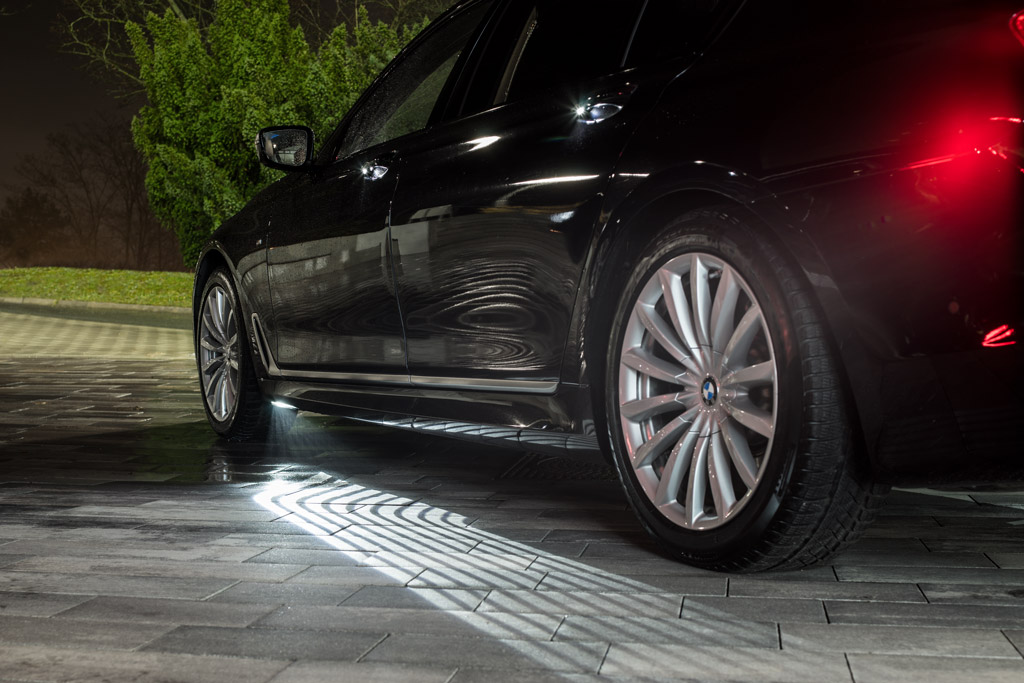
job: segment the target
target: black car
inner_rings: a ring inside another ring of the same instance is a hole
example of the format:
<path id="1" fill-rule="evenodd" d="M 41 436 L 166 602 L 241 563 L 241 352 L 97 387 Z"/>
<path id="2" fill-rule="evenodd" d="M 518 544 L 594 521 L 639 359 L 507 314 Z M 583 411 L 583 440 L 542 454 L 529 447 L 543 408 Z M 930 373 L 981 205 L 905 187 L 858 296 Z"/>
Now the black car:
<path id="1" fill-rule="evenodd" d="M 732 571 L 800 567 L 830 556 L 865 528 L 892 484 L 959 484 L 1024 479 L 1021 352 L 1022 304 L 1021 202 L 1024 188 L 1024 0 L 868 0 L 851 3 L 773 0 L 467 0 L 433 23 L 392 62 L 319 149 L 301 125 L 263 129 L 256 140 L 261 162 L 290 172 L 218 229 L 197 265 L 194 301 L 197 361 L 208 418 L 218 434 L 233 440 L 268 440 L 300 409 L 544 452 L 606 454 L 642 524 L 676 556 L 692 565 Z"/>

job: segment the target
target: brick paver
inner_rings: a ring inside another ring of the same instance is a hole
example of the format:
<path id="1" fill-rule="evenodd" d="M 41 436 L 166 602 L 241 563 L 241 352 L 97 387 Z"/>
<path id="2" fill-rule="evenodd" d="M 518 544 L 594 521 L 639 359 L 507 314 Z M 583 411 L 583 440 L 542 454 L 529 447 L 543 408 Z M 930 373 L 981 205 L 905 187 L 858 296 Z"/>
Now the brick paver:
<path id="1" fill-rule="evenodd" d="M 231 445 L 215 440 L 203 417 L 187 331 L 0 313 L 0 680 L 376 681 L 519 681 L 736 680 L 881 681 L 1024 680 L 1024 493 L 899 491 L 863 540 L 829 564 L 801 572 L 730 576 L 691 569 L 661 556 L 647 543 L 610 474 L 599 465 L 577 469 L 523 453 L 371 428 L 302 413 L 294 430 L 273 445 Z"/>

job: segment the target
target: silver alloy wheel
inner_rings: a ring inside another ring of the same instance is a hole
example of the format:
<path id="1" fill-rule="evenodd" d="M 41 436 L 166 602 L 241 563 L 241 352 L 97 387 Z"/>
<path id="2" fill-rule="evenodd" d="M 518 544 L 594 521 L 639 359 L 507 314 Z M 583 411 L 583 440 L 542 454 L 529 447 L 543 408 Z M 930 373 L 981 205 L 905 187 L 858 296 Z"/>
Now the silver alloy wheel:
<path id="1" fill-rule="evenodd" d="M 238 398 L 239 376 L 239 346 L 236 319 L 232 294 L 219 285 L 214 285 L 207 293 L 200 317 L 199 358 L 204 397 L 207 406 L 213 418 L 219 422 L 225 421 L 233 414 Z"/>
<path id="2" fill-rule="evenodd" d="M 631 467 L 649 500 L 665 518 L 686 529 L 703 530 L 717 527 L 731 519 L 749 500 L 764 475 L 776 426 L 777 366 L 763 311 L 746 282 L 727 262 L 711 254 L 696 252 L 675 257 L 659 268 L 642 289 L 626 325 L 619 363 L 618 399 L 621 426 Z"/>

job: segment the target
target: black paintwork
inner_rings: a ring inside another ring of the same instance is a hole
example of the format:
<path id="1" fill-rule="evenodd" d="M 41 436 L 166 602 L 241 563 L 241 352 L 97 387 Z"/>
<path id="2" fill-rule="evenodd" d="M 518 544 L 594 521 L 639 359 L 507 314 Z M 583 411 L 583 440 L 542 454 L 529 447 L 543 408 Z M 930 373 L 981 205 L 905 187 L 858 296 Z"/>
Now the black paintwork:
<path id="1" fill-rule="evenodd" d="M 248 324 L 255 313 L 261 326 L 249 330 L 265 379 L 263 390 L 301 407 L 406 426 L 484 424 L 540 449 L 565 447 L 556 435 L 575 435 L 574 447 L 597 449 L 594 386 L 600 386 L 609 299 L 626 276 L 618 252 L 624 241 L 648 239 L 652 230 L 685 210 L 716 205 L 762 227 L 798 263 L 827 318 L 855 406 L 862 438 L 876 472 L 888 480 L 920 483 L 1024 475 L 1024 410 L 1020 345 L 983 349 L 983 334 L 1002 324 L 1024 330 L 1020 202 L 1024 194 L 1022 123 L 989 119 L 1024 115 L 1024 49 L 1007 28 L 1013 2 L 906 3 L 896 10 L 874 1 L 841 10 L 823 3 L 775 2 L 668 4 L 652 1 L 635 31 L 633 47 L 609 73 L 476 111 L 492 94 L 517 33 L 508 24 L 529 14 L 526 0 L 496 3 L 444 90 L 428 128 L 334 162 L 347 123 L 329 140 L 312 171 L 293 174 L 267 190 L 218 231 L 197 272 L 197 281 L 220 258 L 234 270 Z M 547 382 L 552 389 L 541 393 L 424 386 L 422 378 Z M 599 123 L 582 123 L 575 110 L 589 99 L 619 102 L 622 111 Z M 675 51 L 663 49 L 666 15 L 689 11 L 694 17 Z M 296 381 L 279 370 L 358 373 L 344 381 Z M 373 164 L 389 169 L 375 181 L 364 173 Z"/>

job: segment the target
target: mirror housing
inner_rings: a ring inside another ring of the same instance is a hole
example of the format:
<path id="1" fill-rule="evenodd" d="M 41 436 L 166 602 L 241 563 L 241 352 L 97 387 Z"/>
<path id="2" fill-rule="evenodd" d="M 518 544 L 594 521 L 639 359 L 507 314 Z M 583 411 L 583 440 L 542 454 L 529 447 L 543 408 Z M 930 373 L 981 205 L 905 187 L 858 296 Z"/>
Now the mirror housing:
<path id="1" fill-rule="evenodd" d="M 289 171 L 300 170 L 312 165 L 314 137 L 311 129 L 304 126 L 277 126 L 261 129 L 258 134 L 255 143 L 260 163 L 274 169 Z"/>

